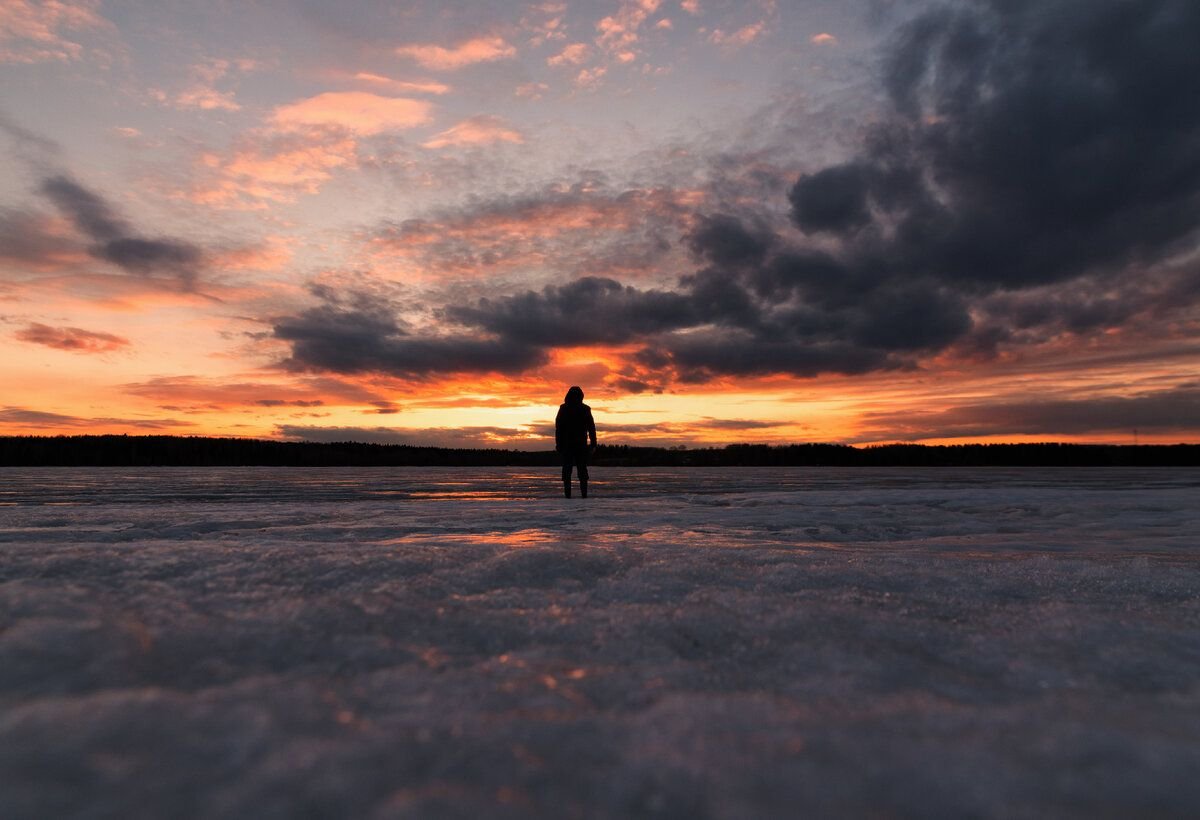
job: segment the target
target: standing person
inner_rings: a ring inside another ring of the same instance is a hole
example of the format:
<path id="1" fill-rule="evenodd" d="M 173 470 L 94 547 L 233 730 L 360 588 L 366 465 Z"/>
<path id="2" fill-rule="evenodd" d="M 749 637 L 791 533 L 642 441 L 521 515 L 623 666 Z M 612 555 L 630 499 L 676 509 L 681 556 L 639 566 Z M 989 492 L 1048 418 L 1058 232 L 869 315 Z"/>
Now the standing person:
<path id="1" fill-rule="evenodd" d="M 595 450 L 597 441 L 595 425 L 590 407 L 583 403 L 584 393 L 580 387 L 572 385 L 567 392 L 564 401 L 560 406 L 556 418 L 556 449 L 563 458 L 562 478 L 565 498 L 571 498 L 571 474 L 573 466 L 577 467 L 581 497 L 587 498 L 589 476 L 587 466 L 588 457 Z"/>

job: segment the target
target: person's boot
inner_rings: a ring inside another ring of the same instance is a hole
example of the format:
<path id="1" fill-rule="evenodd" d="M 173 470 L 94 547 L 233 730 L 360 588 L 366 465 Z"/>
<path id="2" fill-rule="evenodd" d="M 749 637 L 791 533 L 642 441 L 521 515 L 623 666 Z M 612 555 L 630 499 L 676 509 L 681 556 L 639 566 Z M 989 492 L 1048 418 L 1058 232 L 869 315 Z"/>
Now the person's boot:
<path id="1" fill-rule="evenodd" d="M 580 482 L 580 492 L 582 498 L 588 498 L 588 486 L 586 482 Z"/>
<path id="2" fill-rule="evenodd" d="M 563 482 L 564 497 L 568 498 L 572 498 L 571 486 L 571 482 Z M 586 497 L 586 490 L 584 494 Z"/>

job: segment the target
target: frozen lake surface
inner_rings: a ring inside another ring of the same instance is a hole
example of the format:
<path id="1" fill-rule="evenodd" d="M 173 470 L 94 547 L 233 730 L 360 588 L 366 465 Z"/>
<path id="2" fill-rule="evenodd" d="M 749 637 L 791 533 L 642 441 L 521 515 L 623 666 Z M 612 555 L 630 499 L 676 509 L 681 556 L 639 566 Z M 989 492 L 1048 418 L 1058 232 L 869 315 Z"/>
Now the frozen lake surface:
<path id="1" fill-rule="evenodd" d="M 1197 816 L 1200 798 L 1200 469 L 594 469 L 592 499 L 562 499 L 555 469 L 0 469 L 0 817 L 392 817 Z"/>

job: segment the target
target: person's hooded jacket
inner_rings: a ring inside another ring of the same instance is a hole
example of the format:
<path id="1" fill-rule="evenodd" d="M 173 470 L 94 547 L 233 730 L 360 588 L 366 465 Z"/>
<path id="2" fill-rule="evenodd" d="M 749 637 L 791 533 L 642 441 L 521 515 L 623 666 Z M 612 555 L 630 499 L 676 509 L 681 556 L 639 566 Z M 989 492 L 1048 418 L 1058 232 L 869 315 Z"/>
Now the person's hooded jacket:
<path id="1" fill-rule="evenodd" d="M 560 452 L 596 445 L 596 430 L 590 406 L 583 403 L 584 393 L 580 387 L 572 386 L 565 395 L 564 403 L 560 405 L 556 418 L 556 449 Z"/>

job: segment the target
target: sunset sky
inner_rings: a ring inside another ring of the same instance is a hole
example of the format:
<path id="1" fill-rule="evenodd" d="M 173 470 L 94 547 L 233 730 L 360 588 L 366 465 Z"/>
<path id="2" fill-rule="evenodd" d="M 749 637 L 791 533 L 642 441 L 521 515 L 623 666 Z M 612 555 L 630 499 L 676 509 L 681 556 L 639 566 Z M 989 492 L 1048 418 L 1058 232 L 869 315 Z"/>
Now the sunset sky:
<path id="1" fill-rule="evenodd" d="M 0 0 L 0 434 L 163 433 L 548 449 L 555 408 L 571 383 L 583 386 L 604 442 L 694 446 L 721 442 L 1200 441 L 1200 4 L 1193 0 L 740 0 L 512 2 Z"/>

